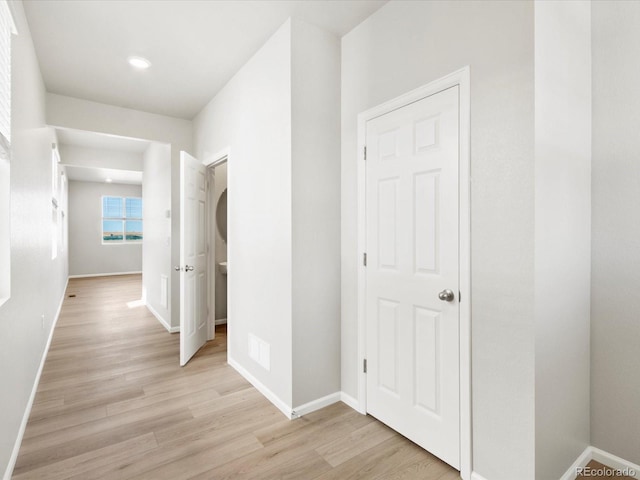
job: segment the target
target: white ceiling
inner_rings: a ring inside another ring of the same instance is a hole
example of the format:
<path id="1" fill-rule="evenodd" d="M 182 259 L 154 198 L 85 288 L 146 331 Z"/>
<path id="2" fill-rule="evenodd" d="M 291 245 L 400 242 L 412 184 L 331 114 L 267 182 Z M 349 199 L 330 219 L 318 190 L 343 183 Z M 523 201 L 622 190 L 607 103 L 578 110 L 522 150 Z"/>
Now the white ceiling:
<path id="1" fill-rule="evenodd" d="M 64 165 L 64 170 L 68 180 L 73 181 L 96 182 L 104 183 L 108 177 L 111 179 L 112 183 L 141 185 L 142 181 L 143 173 L 138 171 L 122 170 L 102 168 L 88 167 L 72 165 Z"/>
<path id="2" fill-rule="evenodd" d="M 144 140 L 79 130 L 63 128 L 54 128 L 59 145 L 68 145 L 112 151 L 142 154 L 151 142 Z M 108 177 L 115 183 L 142 185 L 143 171 L 125 170 L 112 168 L 77 165 L 67 162 L 62 157 L 62 163 L 67 179 L 71 181 L 105 182 Z"/>
<path id="3" fill-rule="evenodd" d="M 99 0 L 87 1 L 65 0 L 24 0 L 25 8 L 46 87 L 49 92 L 130 108 L 182 118 L 192 119 L 290 15 L 342 36 L 382 6 L 387 0 L 197 0 Z M 132 55 L 144 56 L 152 62 L 152 67 L 145 71 L 134 71 L 125 60 Z"/>
<path id="4" fill-rule="evenodd" d="M 58 143 L 64 145 L 71 145 L 83 147 L 137 153 L 144 153 L 151 142 L 144 140 L 86 131 L 62 128 L 56 128 L 56 134 L 58 139 Z"/>

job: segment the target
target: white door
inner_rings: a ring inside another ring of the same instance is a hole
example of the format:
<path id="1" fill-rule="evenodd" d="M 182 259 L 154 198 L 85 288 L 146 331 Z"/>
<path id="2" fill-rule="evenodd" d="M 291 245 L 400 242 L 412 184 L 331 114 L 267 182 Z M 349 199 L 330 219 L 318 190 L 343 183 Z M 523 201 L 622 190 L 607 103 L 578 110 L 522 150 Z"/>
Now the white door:
<path id="1" fill-rule="evenodd" d="M 456 468 L 460 465 L 459 361 L 458 244 L 459 87 L 456 86 L 371 120 L 366 123 L 366 235 L 367 255 L 366 280 L 367 382 L 367 412 Z"/>
<path id="2" fill-rule="evenodd" d="M 181 299 L 180 306 L 180 363 L 183 367 L 207 340 L 207 252 L 206 243 L 207 233 L 206 210 L 206 168 L 197 160 L 185 152 L 181 152 L 180 157 L 181 216 L 180 225 L 180 290 Z"/>

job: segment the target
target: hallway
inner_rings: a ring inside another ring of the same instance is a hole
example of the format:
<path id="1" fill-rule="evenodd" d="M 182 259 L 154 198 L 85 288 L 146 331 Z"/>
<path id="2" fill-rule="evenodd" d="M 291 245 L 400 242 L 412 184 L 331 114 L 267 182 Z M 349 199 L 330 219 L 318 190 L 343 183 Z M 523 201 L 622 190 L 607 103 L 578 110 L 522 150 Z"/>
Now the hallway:
<path id="1" fill-rule="evenodd" d="M 226 363 L 226 326 L 218 329 L 216 339 L 208 343 L 185 368 L 178 367 L 179 336 L 168 334 L 140 302 L 141 279 L 139 275 L 70 279 L 61 314 L 47 359 L 13 476 L 15 480 L 32 479 L 207 479 L 393 479 L 452 480 L 458 478 L 458 472 L 370 417 L 361 415 L 340 402 L 297 420 L 290 421 Z"/>

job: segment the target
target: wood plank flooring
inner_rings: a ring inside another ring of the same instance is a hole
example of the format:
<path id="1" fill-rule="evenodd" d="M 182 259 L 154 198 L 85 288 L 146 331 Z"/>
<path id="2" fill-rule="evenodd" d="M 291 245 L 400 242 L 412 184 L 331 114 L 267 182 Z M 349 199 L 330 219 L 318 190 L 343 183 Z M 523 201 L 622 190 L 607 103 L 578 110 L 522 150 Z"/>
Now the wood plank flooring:
<path id="1" fill-rule="evenodd" d="M 179 367 L 179 336 L 169 334 L 139 301 L 142 281 L 139 275 L 71 280 L 40 383 L 13 476 L 15 480 L 38 479 L 138 479 L 263 480 L 278 479 L 323 480 L 336 479 L 451 480 L 459 478 L 458 472 L 369 416 L 362 416 L 340 402 L 291 422 L 226 363 L 226 328 L 218 328 L 215 340 L 208 343 L 185 368 Z"/>

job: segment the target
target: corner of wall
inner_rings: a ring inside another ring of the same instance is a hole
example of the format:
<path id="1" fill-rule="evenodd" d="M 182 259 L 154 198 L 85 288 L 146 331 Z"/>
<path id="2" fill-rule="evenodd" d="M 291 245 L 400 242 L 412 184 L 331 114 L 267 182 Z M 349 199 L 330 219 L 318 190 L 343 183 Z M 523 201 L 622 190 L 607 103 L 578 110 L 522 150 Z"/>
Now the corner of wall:
<path id="1" fill-rule="evenodd" d="M 320 402 L 340 390 L 340 117 L 340 42 L 338 37 L 319 28 L 296 19 L 292 20 L 291 66 L 292 136 L 291 140 L 292 224 L 292 296 L 293 404 L 298 405 Z"/>

